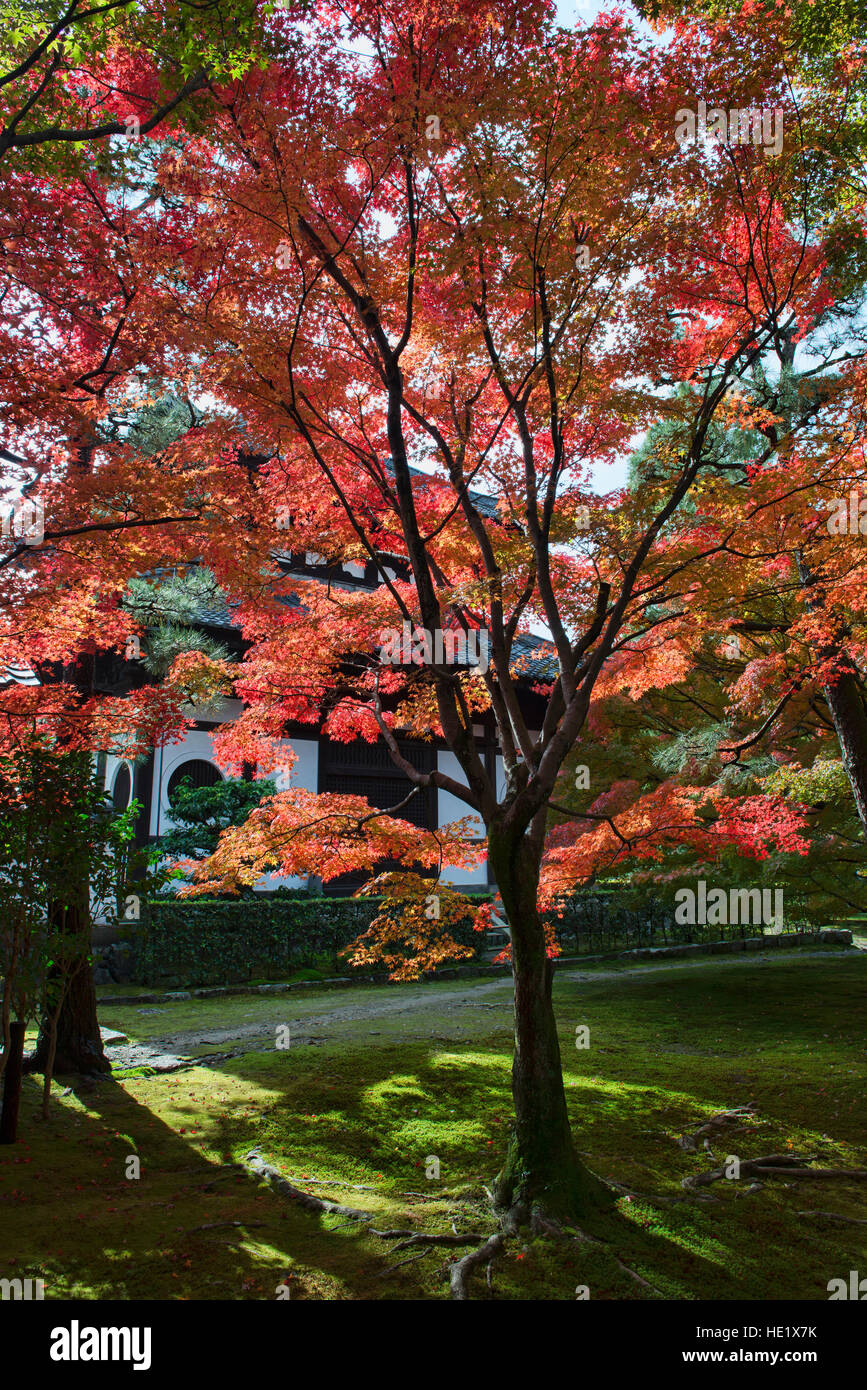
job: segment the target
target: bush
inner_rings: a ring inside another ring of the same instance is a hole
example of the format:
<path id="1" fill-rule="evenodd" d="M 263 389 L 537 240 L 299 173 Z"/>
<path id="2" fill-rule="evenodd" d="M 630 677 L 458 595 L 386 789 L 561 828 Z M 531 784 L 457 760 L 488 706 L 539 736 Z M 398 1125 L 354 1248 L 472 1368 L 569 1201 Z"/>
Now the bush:
<path id="1" fill-rule="evenodd" d="M 149 902 L 136 936 L 133 976 L 140 983 L 155 987 L 181 988 L 246 982 L 252 979 L 280 979 L 302 968 L 330 969 L 349 976 L 353 970 L 337 953 L 367 930 L 378 909 L 379 898 L 287 897 L 252 901 L 248 899 L 229 901 L 204 899 Z M 484 936 L 474 930 L 468 918 L 466 925 L 453 930 L 455 938 L 479 951 L 484 945 Z"/>
<path id="2" fill-rule="evenodd" d="M 310 969 L 347 976 L 357 973 L 339 953 L 366 931 L 378 911 L 381 899 L 313 896 L 300 889 L 284 889 L 250 898 L 151 899 L 133 939 L 132 979 L 152 987 L 182 988 L 247 982 L 253 979 L 281 979 L 299 970 Z M 552 918 L 563 954 L 594 953 L 761 934 L 762 928 L 675 926 L 671 906 L 651 897 L 604 889 L 576 895 L 565 903 L 563 916 Z M 472 947 L 477 958 L 488 943 L 469 920 L 449 929 L 456 940 Z M 467 894 L 475 904 L 490 900 L 490 894 Z"/>
<path id="3" fill-rule="evenodd" d="M 591 892 L 578 893 L 564 901 L 562 916 L 550 915 L 563 954 L 580 953 L 594 954 L 640 948 L 711 942 L 765 934 L 763 925 L 686 925 L 675 922 L 673 900 L 661 900 L 643 887 L 598 888 Z M 809 926 L 787 900 L 787 911 L 784 932 Z"/>

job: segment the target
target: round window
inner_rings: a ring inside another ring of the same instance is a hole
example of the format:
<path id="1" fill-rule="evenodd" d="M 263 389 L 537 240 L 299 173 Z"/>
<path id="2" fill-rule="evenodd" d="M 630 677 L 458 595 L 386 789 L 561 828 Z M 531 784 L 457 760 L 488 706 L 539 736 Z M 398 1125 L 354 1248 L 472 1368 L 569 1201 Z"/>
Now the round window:
<path id="1" fill-rule="evenodd" d="M 193 788 L 199 788 L 213 786 L 223 780 L 220 772 L 213 764 L 205 760 L 195 759 L 184 762 L 174 769 L 168 782 L 167 795 L 170 803 L 177 788 L 181 782 L 187 782 Z"/>

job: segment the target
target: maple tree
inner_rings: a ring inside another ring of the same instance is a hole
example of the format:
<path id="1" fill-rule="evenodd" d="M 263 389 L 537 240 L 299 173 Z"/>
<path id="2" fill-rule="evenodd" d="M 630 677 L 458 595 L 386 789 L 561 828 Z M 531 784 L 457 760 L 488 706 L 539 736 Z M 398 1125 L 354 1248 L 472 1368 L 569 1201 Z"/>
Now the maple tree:
<path id="1" fill-rule="evenodd" d="M 244 72 L 262 41 L 261 27 L 257 22 L 257 7 L 246 0 L 179 0 L 167 6 L 132 0 L 111 0 L 91 5 L 85 0 L 10 0 L 4 6 L 3 69 L 0 73 L 0 159 L 11 151 L 38 152 L 43 170 L 68 171 L 76 163 L 62 160 L 58 147 L 91 143 L 117 134 L 136 140 L 156 130 L 181 107 L 190 121 L 190 100 L 217 80 Z"/>
<path id="2" fill-rule="evenodd" d="M 557 797 L 561 767 L 603 704 L 625 691 L 635 699 L 688 679 L 701 631 L 726 631 L 745 594 L 729 563 L 744 537 L 761 537 L 742 574 L 780 581 L 780 547 L 761 548 L 796 475 L 822 459 L 835 486 L 846 477 L 861 436 L 836 450 L 840 411 L 857 411 L 863 370 L 857 350 L 825 391 L 791 403 L 761 381 L 768 361 L 826 328 L 841 294 L 832 232 L 813 216 L 829 185 L 801 148 L 803 120 L 787 81 L 784 15 L 770 28 L 759 13 L 681 25 L 667 48 L 641 45 L 618 16 L 573 33 L 557 29 L 547 4 L 477 6 L 444 0 L 392 9 L 380 0 L 357 0 L 279 22 L 285 45 L 262 67 L 216 91 L 213 120 L 152 150 L 151 203 L 120 211 L 98 192 L 68 212 L 87 272 L 110 289 L 112 331 L 66 334 L 76 350 L 48 411 L 59 449 L 123 404 L 140 363 L 214 409 L 150 456 L 124 437 L 101 440 L 98 469 L 64 480 L 58 504 L 80 524 L 53 573 L 43 566 L 20 638 L 21 657 L 34 653 L 33 620 L 61 584 L 70 653 L 79 647 L 98 606 L 103 646 L 119 646 L 132 628 L 122 589 L 131 573 L 180 556 L 175 521 L 183 519 L 185 545 L 232 599 L 248 650 L 239 665 L 193 649 L 175 659 L 167 685 L 137 692 L 123 725 L 145 731 L 159 702 L 180 721 L 183 694 L 233 689 L 245 708 L 214 740 L 221 763 L 237 775 L 250 762 L 264 775 L 293 763 L 285 726 L 309 723 L 335 739 L 381 739 L 413 789 L 393 808 L 372 808 L 363 798 L 290 789 L 265 798 L 196 871 L 195 891 L 232 890 L 273 871 L 334 876 L 397 861 L 381 917 L 358 947 L 360 959 L 385 958 L 403 977 L 454 953 L 446 929 L 460 909 L 438 876 L 487 852 L 510 925 L 515 986 L 514 1130 L 494 1192 L 505 1223 L 573 1219 L 612 1202 L 612 1191 L 579 1160 L 569 1125 L 552 1000 L 552 941 L 539 909 L 640 850 L 651 863 L 680 848 L 710 863 L 734 846 L 744 858 L 805 849 L 802 810 L 779 789 L 737 790 L 669 776 L 654 788 L 616 785 L 575 810 Z M 676 115 L 703 93 L 730 106 L 770 105 L 785 115 L 786 144 L 778 159 L 756 145 L 677 143 Z M 407 625 L 433 634 L 485 633 L 491 661 L 474 671 L 433 653 L 419 664 L 383 662 L 384 636 Z M 373 592 L 347 592 L 298 576 L 279 557 L 308 552 L 376 567 Z M 467 815 L 440 831 L 422 831 L 399 813 L 429 785 L 457 798 Z M 531 720 L 518 640 L 543 625 L 550 635 L 551 680 L 536 683 Z M 651 427 L 664 427 L 630 489 L 599 490 L 605 470 Z M 400 748 L 403 737 L 442 737 L 461 772 L 420 771 Z M 500 788 L 478 753 L 472 723 L 481 710 L 494 717 L 506 779 Z M 755 456 L 727 459 L 724 426 L 736 423 L 766 441 Z M 816 658 L 833 694 L 842 650 L 858 665 L 864 653 L 849 639 Z M 46 403 L 18 389 L 20 430 L 33 428 Z M 752 670 L 747 682 L 767 700 L 776 666 Z M 795 511 L 803 528 L 809 494 L 805 485 Z M 100 403 L 81 402 L 94 374 Z M 842 575 L 834 591 L 857 609 Z M 433 890 L 441 916 L 421 908 Z"/>
<path id="3" fill-rule="evenodd" d="M 775 794 L 739 798 L 712 791 L 713 824 L 701 812 L 709 792 L 671 783 L 631 802 L 625 836 L 605 805 L 581 814 L 599 823 L 588 833 L 545 841 L 559 771 L 598 698 L 617 690 L 662 688 L 687 674 L 709 565 L 707 524 L 679 526 L 679 508 L 714 488 L 713 423 L 735 409 L 731 393 L 786 333 L 807 334 L 833 299 L 823 238 L 796 216 L 812 177 L 796 140 L 778 162 L 755 148 L 678 147 L 672 132 L 685 95 L 718 87 L 743 103 L 746 72 L 766 103 L 792 111 L 780 45 L 757 22 L 689 28 L 665 51 L 641 48 L 617 18 L 575 35 L 554 30 L 542 9 L 423 4 L 399 15 L 371 2 L 319 15 L 302 62 L 293 54 L 234 93 L 215 138 L 190 141 L 184 162 L 159 171 L 162 186 L 183 197 L 174 232 L 155 253 L 154 293 L 185 366 L 185 389 L 219 400 L 224 412 L 189 444 L 225 459 L 235 510 L 231 557 L 215 523 L 201 556 L 235 600 L 249 650 L 238 673 L 201 655 L 187 660 L 216 679 L 231 677 L 246 709 L 215 740 L 224 763 L 274 768 L 286 721 L 319 723 L 332 738 L 380 738 L 414 787 L 439 786 L 484 824 L 486 847 L 511 927 L 515 983 L 514 1136 L 496 1187 L 506 1213 L 575 1214 L 611 1198 L 577 1158 L 568 1124 L 551 996 L 550 942 L 539 915 L 540 893 L 555 898 L 638 835 L 655 855 L 674 842 L 712 858 L 723 844 L 760 857 L 769 843 L 798 851 L 800 811 Z M 470 850 L 469 824 L 430 834 L 360 801 L 291 789 L 263 802 L 199 871 L 200 892 L 255 881 L 266 871 L 307 872 L 316 853 L 323 878 L 387 858 L 433 870 Z M 382 635 L 406 624 L 434 633 L 483 630 L 491 640 L 489 669 L 463 672 L 434 657 L 418 667 L 382 664 Z M 591 481 L 638 432 L 663 419 L 671 424 L 666 463 L 627 492 L 598 494 Z M 381 583 L 371 595 L 326 590 L 276 566 L 274 553 L 308 551 L 375 564 Z M 532 730 L 521 699 L 514 639 L 537 623 L 549 629 L 557 667 Z M 419 771 L 401 752 L 398 735 L 442 734 L 463 775 Z M 500 795 L 475 749 L 473 712 L 492 711 L 506 770 Z M 237 415 L 258 454 L 233 467 Z M 437 926 L 415 910 L 413 939 L 437 941 Z M 474 487 L 497 499 L 495 518 L 478 508 Z"/>
<path id="4" fill-rule="evenodd" d="M 0 900 L 3 906 L 0 951 L 4 989 L 2 1002 L 3 1068 L 8 1054 L 11 1014 L 21 1021 L 42 1017 L 38 1050 L 44 1054 L 44 1115 L 47 1109 L 53 1070 L 79 1070 L 83 1056 L 94 1070 L 104 1068 L 88 952 L 81 949 L 81 934 L 89 933 L 91 901 L 104 907 L 114 917 L 116 901 L 125 895 L 130 861 L 126 849 L 133 834 L 135 807 L 116 815 L 107 808 L 102 780 L 86 752 L 70 753 L 48 738 L 30 735 L 0 754 L 0 845 L 4 870 L 0 883 Z"/>
<path id="5" fill-rule="evenodd" d="M 252 0 L 219 0 L 163 6 L 119 0 L 91 6 L 79 0 L 6 5 L 0 67 L 0 247 L 0 340 L 3 346 L 0 392 L 4 417 L 1 456 L 4 465 L 3 552 L 0 556 L 0 651 L 5 664 L 42 674 L 43 681 L 0 689 L 0 749 L 19 750 L 31 737 L 51 737 L 70 754 L 116 746 L 131 754 L 185 728 L 181 696 L 146 688 L 131 700 L 104 698 L 95 675 L 95 654 L 123 643 L 136 626 L 118 602 L 129 579 L 172 546 L 165 534 L 149 551 L 147 533 L 199 514 L 175 478 L 151 479 L 142 487 L 110 458 L 125 414 L 117 399 L 107 402 L 108 387 L 123 379 L 127 410 L 142 402 L 141 379 L 160 367 L 148 353 L 146 328 L 139 317 L 141 275 L 129 252 L 128 227 L 158 215 L 149 176 L 154 148 L 177 147 L 180 114 L 189 129 L 206 123 L 214 83 L 231 83 L 261 57 L 268 32 Z M 104 1066 L 89 971 L 82 969 L 63 1009 L 64 1061 Z M 88 953 L 89 913 L 76 916 L 82 962 Z M 125 546 L 118 539 L 133 530 L 145 539 Z M 35 1062 L 42 1066 L 48 1054 L 40 1042 Z"/>

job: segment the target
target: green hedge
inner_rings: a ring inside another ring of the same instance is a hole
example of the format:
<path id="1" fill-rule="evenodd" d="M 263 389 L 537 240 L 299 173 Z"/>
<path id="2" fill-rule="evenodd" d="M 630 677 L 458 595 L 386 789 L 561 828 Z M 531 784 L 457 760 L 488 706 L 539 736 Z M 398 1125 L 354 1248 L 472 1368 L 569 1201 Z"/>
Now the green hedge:
<path id="1" fill-rule="evenodd" d="M 255 979 L 280 979 L 301 968 L 315 968 L 349 974 L 353 972 L 345 957 L 338 957 L 338 951 L 358 938 L 368 927 L 378 908 L 379 898 L 314 898 L 289 899 L 149 901 L 135 938 L 133 976 L 137 982 L 155 987 L 180 988 L 239 983 Z M 456 939 L 480 952 L 486 939 L 468 923 L 453 932 Z"/>
<path id="2" fill-rule="evenodd" d="M 563 954 L 580 953 L 592 954 L 647 947 L 654 947 L 725 940 L 762 935 L 765 929 L 760 925 L 682 925 L 675 922 L 673 895 L 668 899 L 657 898 L 645 888 L 598 888 L 576 894 L 566 902 L 561 916 L 551 916 Z M 809 923 L 800 920 L 787 901 L 787 915 L 783 930 L 787 932 L 808 927 Z"/>
<path id="3" fill-rule="evenodd" d="M 250 899 L 151 900 L 133 939 L 132 980 L 154 987 L 182 988 L 247 982 L 252 979 L 279 979 L 306 967 L 349 976 L 354 970 L 338 952 L 365 932 L 379 908 L 380 898 L 311 897 L 303 896 Z M 671 906 L 656 899 L 617 891 L 598 890 L 571 898 L 562 917 L 552 919 L 564 954 L 593 953 L 757 934 L 761 928 L 676 927 Z M 471 946 L 477 959 L 488 943 L 483 934 L 475 931 L 469 921 L 452 932 L 459 943 Z M 489 896 L 471 894 L 481 902 Z"/>

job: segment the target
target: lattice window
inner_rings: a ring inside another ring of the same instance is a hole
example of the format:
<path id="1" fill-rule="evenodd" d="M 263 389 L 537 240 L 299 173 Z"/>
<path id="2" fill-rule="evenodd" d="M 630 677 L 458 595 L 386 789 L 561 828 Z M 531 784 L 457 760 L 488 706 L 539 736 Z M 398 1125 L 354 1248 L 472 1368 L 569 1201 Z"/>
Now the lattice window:
<path id="1" fill-rule="evenodd" d="M 173 771 L 169 780 L 167 791 L 168 800 L 171 802 L 172 797 L 180 782 L 188 778 L 192 787 L 197 788 L 212 786 L 223 780 L 221 774 L 215 765 L 205 760 L 199 759 L 191 759 L 181 764 Z"/>
<path id="2" fill-rule="evenodd" d="M 385 743 L 369 744 L 359 740 L 346 744 L 323 740 L 320 745 L 321 787 L 323 791 L 363 796 L 377 809 L 385 809 L 397 805 L 411 791 L 413 783 L 394 765 Z M 422 828 L 435 828 L 437 821 L 435 788 L 421 788 L 396 816 Z M 436 750 L 429 744 L 399 740 L 400 753 L 420 772 L 432 771 L 436 765 Z M 328 884 L 327 892 L 349 892 L 360 886 L 369 876 L 364 872 L 344 875 Z M 376 873 L 398 866 L 392 861 L 385 861 L 377 866 Z"/>
<path id="3" fill-rule="evenodd" d="M 363 796 L 375 807 L 382 809 L 397 805 L 412 790 L 412 782 L 395 766 L 384 743 L 368 744 L 358 741 L 347 745 L 323 741 L 320 746 L 323 791 Z M 435 796 L 432 788 L 421 788 L 397 815 L 421 827 L 436 828 Z M 427 744 L 399 741 L 400 752 L 420 771 L 427 772 L 435 768 L 436 751 Z"/>

